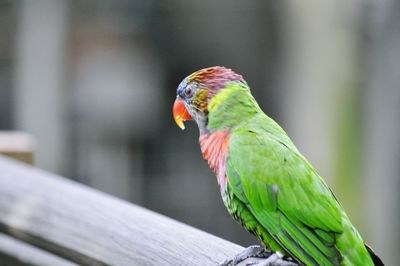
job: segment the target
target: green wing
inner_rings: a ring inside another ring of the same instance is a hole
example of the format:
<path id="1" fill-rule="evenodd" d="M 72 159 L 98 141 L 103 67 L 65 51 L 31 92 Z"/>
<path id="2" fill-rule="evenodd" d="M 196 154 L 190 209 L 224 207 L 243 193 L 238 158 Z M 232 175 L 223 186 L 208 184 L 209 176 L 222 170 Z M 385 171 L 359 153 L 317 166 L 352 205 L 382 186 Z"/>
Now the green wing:
<path id="1" fill-rule="evenodd" d="M 299 153 L 282 129 L 272 120 L 265 116 L 261 116 L 256 120 L 241 128 L 233 129 L 230 135 L 229 154 L 227 164 L 227 175 L 230 191 L 240 200 L 245 203 L 258 222 L 265 228 L 286 251 L 306 265 L 338 265 L 341 259 L 335 243 L 336 234 L 342 233 L 342 210 L 331 191 L 312 166 Z"/>

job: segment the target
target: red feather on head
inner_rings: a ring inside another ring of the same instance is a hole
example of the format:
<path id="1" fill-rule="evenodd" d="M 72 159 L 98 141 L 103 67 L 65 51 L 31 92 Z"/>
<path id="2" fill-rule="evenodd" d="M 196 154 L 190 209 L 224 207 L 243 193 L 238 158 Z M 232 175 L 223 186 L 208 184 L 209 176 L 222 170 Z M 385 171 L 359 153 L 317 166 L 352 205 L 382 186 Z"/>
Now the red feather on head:
<path id="1" fill-rule="evenodd" d="M 193 100 L 193 104 L 199 109 L 207 113 L 208 111 L 208 104 L 210 100 L 220 89 L 224 88 L 226 83 L 232 81 L 236 81 L 246 83 L 241 75 L 237 74 L 231 69 L 220 66 L 215 66 L 202 69 L 193 73 L 184 80 L 184 86 L 192 82 L 197 83 L 200 87 L 196 96 Z"/>
<path id="2" fill-rule="evenodd" d="M 186 84 L 194 81 L 198 83 L 203 85 L 211 91 L 217 91 L 224 87 L 225 83 L 229 81 L 238 81 L 245 82 L 242 76 L 236 73 L 231 69 L 220 66 L 215 66 L 211 67 L 205 68 L 195 72 L 186 78 Z"/>

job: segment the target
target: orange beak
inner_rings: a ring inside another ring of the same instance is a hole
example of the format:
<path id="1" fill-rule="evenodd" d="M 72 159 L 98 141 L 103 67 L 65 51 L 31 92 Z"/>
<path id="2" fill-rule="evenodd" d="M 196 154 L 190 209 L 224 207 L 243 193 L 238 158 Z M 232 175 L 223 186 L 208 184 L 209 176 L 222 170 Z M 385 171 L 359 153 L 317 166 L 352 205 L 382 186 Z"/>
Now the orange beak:
<path id="1" fill-rule="evenodd" d="M 177 98 L 174 103 L 173 106 L 173 116 L 176 124 L 183 130 L 185 129 L 184 122 L 185 121 L 191 120 L 192 118 L 186 108 L 183 101 Z"/>

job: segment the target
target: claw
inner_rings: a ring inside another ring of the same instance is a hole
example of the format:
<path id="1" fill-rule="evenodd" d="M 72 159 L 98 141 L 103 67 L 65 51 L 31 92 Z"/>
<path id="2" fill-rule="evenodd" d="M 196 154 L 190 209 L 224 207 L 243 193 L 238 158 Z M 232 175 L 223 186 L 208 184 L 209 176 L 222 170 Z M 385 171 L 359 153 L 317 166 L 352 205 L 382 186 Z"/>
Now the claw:
<path id="1" fill-rule="evenodd" d="M 257 257 L 266 250 L 262 247 L 257 245 L 252 245 L 254 246 L 250 246 L 232 258 L 231 259 L 227 259 L 218 265 L 221 266 L 232 266 L 237 265 L 248 258 L 253 257 Z"/>
<path id="2" fill-rule="evenodd" d="M 278 252 L 272 252 L 265 248 L 266 247 L 261 246 L 253 245 L 255 246 L 250 246 L 232 258 L 231 259 L 227 259 L 219 264 L 219 266 L 272 266 L 276 265 L 285 266 L 296 266 L 299 265 L 289 258 L 289 259 L 284 258 L 284 256 Z"/>

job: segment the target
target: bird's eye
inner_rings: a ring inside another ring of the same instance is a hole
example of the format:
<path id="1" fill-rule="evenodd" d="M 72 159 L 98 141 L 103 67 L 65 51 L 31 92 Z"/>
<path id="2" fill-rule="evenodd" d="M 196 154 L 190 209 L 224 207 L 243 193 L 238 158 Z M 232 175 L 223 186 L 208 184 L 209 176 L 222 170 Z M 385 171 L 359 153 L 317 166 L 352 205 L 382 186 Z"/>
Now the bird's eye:
<path id="1" fill-rule="evenodd" d="M 193 89 L 190 87 L 186 87 L 184 91 L 186 97 L 191 97 L 193 93 Z"/>

